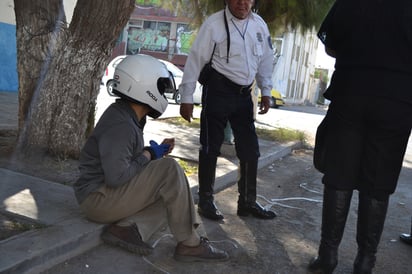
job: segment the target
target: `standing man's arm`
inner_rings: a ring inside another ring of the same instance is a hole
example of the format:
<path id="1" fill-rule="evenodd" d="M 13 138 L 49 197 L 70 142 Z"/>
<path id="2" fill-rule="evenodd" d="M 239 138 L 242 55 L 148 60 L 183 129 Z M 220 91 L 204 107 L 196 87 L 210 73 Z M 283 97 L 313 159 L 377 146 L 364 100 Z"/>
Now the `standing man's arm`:
<path id="1" fill-rule="evenodd" d="M 212 32 L 209 25 L 206 21 L 200 28 L 196 38 L 192 46 L 188 57 L 185 65 L 183 78 L 180 86 L 179 87 L 179 92 L 181 95 L 181 99 L 180 114 L 183 118 L 189 122 L 191 122 L 193 111 L 193 94 L 196 87 L 197 81 L 201 70 L 205 64 L 209 62 L 211 55 L 213 51 L 214 42 L 212 38 Z"/>
<path id="2" fill-rule="evenodd" d="M 263 48 L 264 52 L 257 72 L 256 77 L 257 84 L 260 89 L 261 93 L 261 101 L 259 114 L 263 114 L 267 113 L 270 107 L 270 101 L 271 91 L 273 87 L 272 81 L 272 77 L 274 65 L 274 53 L 271 38 L 267 26 L 265 26 L 266 30 L 264 33 L 266 39 L 263 44 Z"/>

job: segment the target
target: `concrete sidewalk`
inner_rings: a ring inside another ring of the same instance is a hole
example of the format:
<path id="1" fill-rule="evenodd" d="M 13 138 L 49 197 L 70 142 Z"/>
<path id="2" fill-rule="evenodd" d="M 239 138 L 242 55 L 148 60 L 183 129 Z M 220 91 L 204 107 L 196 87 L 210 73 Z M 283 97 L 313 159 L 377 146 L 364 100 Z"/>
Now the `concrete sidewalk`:
<path id="1" fill-rule="evenodd" d="M 80 211 L 74 197 L 73 191 L 71 187 L 0 168 L 0 196 L 1 204 L 0 211 L 9 214 L 16 214 L 34 221 L 44 227 L 17 235 L 0 242 L 0 273 L 38 273 L 100 244 L 100 234 L 104 225 L 88 222 Z M 215 191 L 220 191 L 236 182 L 237 166 L 233 163 L 224 158 L 219 158 Z M 271 146 L 262 157 L 258 165 L 263 166 L 290 153 L 292 144 L 284 146 Z M 192 193 L 196 199 L 197 186 L 194 181 L 190 180 Z M 188 153 L 194 150 L 189 147 L 181 148 L 180 152 Z"/>
<path id="2" fill-rule="evenodd" d="M 84 252 L 100 244 L 100 234 L 104 225 L 88 222 L 81 213 L 75 200 L 71 186 L 55 183 L 31 176 L 0 168 L 0 212 L 17 215 L 36 222 L 41 228 L 29 231 L 0 241 L 0 273 L 37 273 L 48 269 L 55 265 Z M 146 142 L 152 139 L 159 141 L 166 137 L 175 136 L 176 144 L 172 157 L 193 161 L 197 162 L 198 140 L 199 130 L 187 127 L 180 127 L 159 121 L 149 120 L 145 132 L 145 138 Z M 234 147 L 230 145 L 223 145 L 222 150 L 223 157 L 219 157 L 216 178 L 215 188 L 217 192 L 235 183 L 237 178 L 237 161 L 234 155 Z M 282 144 L 259 140 L 262 155 L 259 161 L 259 168 L 263 167 L 274 161 L 290 153 L 294 146 L 299 145 L 294 143 Z M 17 111 L 9 104 L 17 101 L 14 95 L 0 92 L 0 108 L 4 110 L 3 105 L 8 103 L 9 112 L 0 111 L 0 129 L 10 129 L 17 124 Z M 189 178 L 191 189 L 195 199 L 197 198 L 197 178 Z M 12 112 L 16 112 L 16 117 L 9 117 Z"/>

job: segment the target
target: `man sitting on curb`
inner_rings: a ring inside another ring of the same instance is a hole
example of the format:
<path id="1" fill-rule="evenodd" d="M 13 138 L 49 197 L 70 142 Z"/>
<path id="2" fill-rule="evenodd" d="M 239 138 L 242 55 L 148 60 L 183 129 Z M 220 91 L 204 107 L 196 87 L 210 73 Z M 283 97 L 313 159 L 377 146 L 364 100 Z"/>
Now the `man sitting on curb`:
<path id="1" fill-rule="evenodd" d="M 174 148 L 174 138 L 166 139 L 160 144 L 150 140 L 150 146 L 144 147 L 143 130 L 146 120 L 146 115 L 157 119 L 167 108 L 167 100 L 163 94 L 170 89 L 175 89 L 174 80 L 164 65 L 155 58 L 145 55 L 133 55 L 125 58 L 116 68 L 114 75 L 115 80 L 114 91 L 120 98 L 105 111 L 82 150 L 80 157 L 80 177 L 74 185 L 75 194 L 81 209 L 91 221 L 108 224 L 102 235 L 103 241 L 142 255 L 150 254 L 152 247 L 144 242 L 167 221 L 172 234 L 178 243 L 174 254 L 175 260 L 186 261 L 223 261 L 229 258 L 227 253 L 210 245 L 207 239 L 199 236 L 196 230 L 199 224 L 187 178 L 179 164 L 173 158 L 163 158 Z"/>

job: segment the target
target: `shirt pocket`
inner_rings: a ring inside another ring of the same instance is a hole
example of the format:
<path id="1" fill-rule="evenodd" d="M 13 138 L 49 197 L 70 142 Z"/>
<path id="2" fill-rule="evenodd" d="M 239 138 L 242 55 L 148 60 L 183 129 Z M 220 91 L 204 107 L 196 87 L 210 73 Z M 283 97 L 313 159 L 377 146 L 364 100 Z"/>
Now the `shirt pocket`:
<path id="1" fill-rule="evenodd" d="M 221 58 L 226 58 L 227 56 L 227 40 L 226 40 L 221 43 L 219 43 L 218 48 L 218 56 Z M 241 48 L 239 46 L 231 44 L 230 46 L 229 53 L 229 57 L 232 57 L 241 56 L 242 54 Z"/>

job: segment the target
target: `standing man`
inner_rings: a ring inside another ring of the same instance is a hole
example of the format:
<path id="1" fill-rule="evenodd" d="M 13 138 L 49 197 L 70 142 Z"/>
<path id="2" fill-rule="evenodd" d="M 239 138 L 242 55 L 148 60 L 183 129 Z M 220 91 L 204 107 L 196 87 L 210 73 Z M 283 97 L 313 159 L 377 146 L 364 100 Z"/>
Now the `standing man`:
<path id="1" fill-rule="evenodd" d="M 328 111 L 317 131 L 314 158 L 315 167 L 324 174 L 322 180 L 324 185 L 321 238 L 317 257 L 309 264 L 310 273 L 332 273 L 338 262 L 338 250 L 344 231 L 354 189 L 358 191 L 357 232 L 356 239 L 358 248 L 353 267 L 353 274 L 364 274 L 371 273 L 376 261 L 376 254 L 384 226 L 390 195 L 395 191 L 412 126 L 412 22 L 412 1 L 408 0 L 381 1 L 369 0 L 337 0 L 322 24 L 318 36 L 325 45 L 326 52 L 336 59 L 334 73 L 324 97 L 331 101 Z"/>
<path id="2" fill-rule="evenodd" d="M 252 85 L 255 79 L 262 92 L 262 97 L 259 114 L 267 113 L 270 107 L 269 98 L 272 87 L 271 75 L 272 76 L 274 56 L 268 27 L 261 17 L 251 11 L 255 0 L 225 0 L 226 8 L 210 16 L 203 24 L 192 47 L 186 63 L 182 83 L 179 89 L 182 96 L 180 111 L 181 116 L 190 123 L 193 110 L 193 93 L 200 73 L 205 64 L 211 60 L 212 68 L 209 74 L 209 81 L 203 84 L 202 106 L 200 136 L 199 167 L 198 177 L 199 181 L 199 198 L 198 211 L 200 215 L 213 220 L 222 220 L 223 216 L 216 207 L 213 198 L 216 164 L 224 138 L 224 130 L 228 120 L 234 132 L 236 154 L 240 161 L 240 177 L 238 183 L 239 197 L 237 215 L 242 216 L 251 215 L 258 218 L 271 219 L 276 216 L 274 212 L 266 210 L 256 202 L 256 183 L 258 159 L 260 155 L 257 135 L 255 130 L 253 104 L 251 94 Z"/>
<path id="3" fill-rule="evenodd" d="M 212 246 L 206 238 L 200 237 L 196 230 L 199 224 L 187 179 L 183 170 L 174 159 L 165 157 L 174 147 L 174 138 L 164 139 L 160 145 L 150 140 L 150 146 L 144 146 L 143 132 L 147 115 L 153 118 L 159 117 L 167 108 L 167 100 L 163 93 L 175 90 L 173 78 L 164 65 L 153 57 L 138 54 L 125 57 L 116 68 L 114 75 L 116 82 L 112 91 L 120 97 L 103 114 L 81 152 L 80 159 L 80 177 L 74 185 L 75 194 L 81 209 L 90 220 L 107 224 L 102 236 L 104 242 L 145 256 L 152 252 L 152 247 L 144 241 L 160 228 L 166 220 L 173 235 L 177 242 L 174 255 L 175 259 L 188 262 L 197 261 L 223 261 L 228 259 L 227 253 Z"/>

